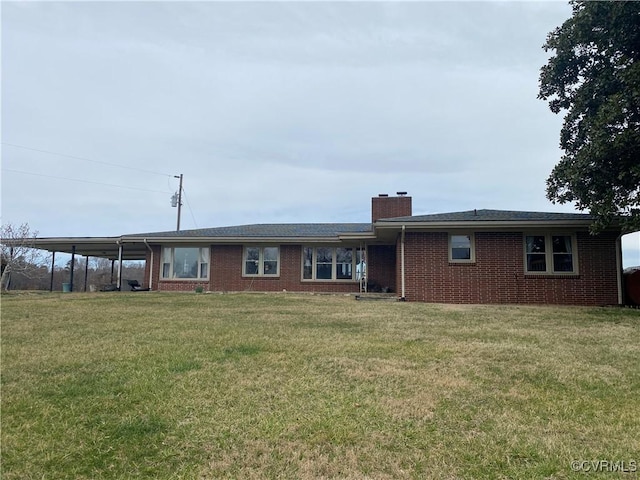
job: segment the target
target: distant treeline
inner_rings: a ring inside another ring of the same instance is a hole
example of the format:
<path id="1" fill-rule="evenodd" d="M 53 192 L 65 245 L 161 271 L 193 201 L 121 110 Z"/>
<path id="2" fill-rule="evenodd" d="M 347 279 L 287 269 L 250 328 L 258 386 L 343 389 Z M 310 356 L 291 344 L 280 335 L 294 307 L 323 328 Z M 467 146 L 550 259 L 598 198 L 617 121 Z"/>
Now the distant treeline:
<path id="1" fill-rule="evenodd" d="M 54 266 L 53 277 L 53 284 L 51 274 L 51 267 L 24 263 L 12 271 L 8 280 L 8 290 L 46 290 L 61 291 L 64 283 L 70 283 L 71 267 L 71 260 L 64 266 Z M 88 267 L 86 257 L 75 258 L 73 285 L 73 290 L 77 292 L 99 290 L 107 285 L 117 282 L 117 273 L 118 265 L 116 261 L 112 272 L 112 264 L 110 260 L 90 257 Z M 126 287 L 126 280 L 138 280 L 141 284 L 145 283 L 144 278 L 145 267 L 144 262 L 130 262 L 123 262 L 122 280 Z"/>

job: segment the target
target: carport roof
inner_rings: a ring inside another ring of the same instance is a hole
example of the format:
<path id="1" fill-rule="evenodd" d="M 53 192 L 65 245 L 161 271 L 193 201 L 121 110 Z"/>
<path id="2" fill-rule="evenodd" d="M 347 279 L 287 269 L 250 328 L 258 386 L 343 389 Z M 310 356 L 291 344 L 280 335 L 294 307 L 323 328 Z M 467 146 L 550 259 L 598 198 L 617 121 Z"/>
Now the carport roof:
<path id="1" fill-rule="evenodd" d="M 125 244 L 120 237 L 54 237 L 44 238 L 36 238 L 28 243 L 35 248 L 45 250 L 52 252 L 74 253 L 78 255 L 105 258 L 116 260 L 119 258 L 119 243 L 123 244 L 122 256 L 123 260 L 145 260 L 148 249 L 142 239 L 138 242 L 128 242 Z"/>

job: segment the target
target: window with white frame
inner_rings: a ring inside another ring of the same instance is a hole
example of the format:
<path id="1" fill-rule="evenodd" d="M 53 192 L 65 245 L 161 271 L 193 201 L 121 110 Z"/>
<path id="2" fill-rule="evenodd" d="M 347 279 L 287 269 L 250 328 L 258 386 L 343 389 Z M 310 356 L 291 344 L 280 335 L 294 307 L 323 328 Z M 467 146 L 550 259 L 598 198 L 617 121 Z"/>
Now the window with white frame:
<path id="1" fill-rule="evenodd" d="M 209 247 L 163 247 L 162 252 L 162 269 L 161 274 L 163 279 L 207 279 L 209 276 Z"/>
<path id="2" fill-rule="evenodd" d="M 475 262 L 474 234 L 470 233 L 471 234 L 449 234 L 449 261 L 455 263 L 471 263 Z"/>
<path id="3" fill-rule="evenodd" d="M 353 248 L 336 248 L 336 279 L 343 280 L 353 280 L 354 262 Z"/>
<path id="4" fill-rule="evenodd" d="M 279 247 L 275 246 L 248 246 L 244 248 L 243 261 L 243 276 L 279 276 Z"/>
<path id="5" fill-rule="evenodd" d="M 553 274 L 572 274 L 577 272 L 576 241 L 574 235 L 560 234 L 536 234 L 536 235 L 525 235 L 525 272 L 530 273 Z"/>
<path id="6" fill-rule="evenodd" d="M 352 247 L 317 247 L 305 246 L 302 250 L 302 276 L 303 280 L 350 281 L 356 280 L 356 272 L 358 268 L 365 269 L 357 266 L 361 264 L 364 265 L 364 250 Z"/>

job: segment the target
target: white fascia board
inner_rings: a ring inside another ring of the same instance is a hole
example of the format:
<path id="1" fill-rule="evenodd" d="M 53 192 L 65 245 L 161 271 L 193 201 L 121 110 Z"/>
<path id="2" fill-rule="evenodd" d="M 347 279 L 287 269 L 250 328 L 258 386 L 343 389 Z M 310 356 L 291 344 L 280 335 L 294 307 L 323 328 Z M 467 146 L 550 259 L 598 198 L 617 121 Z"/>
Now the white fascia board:
<path id="1" fill-rule="evenodd" d="M 35 238 L 29 239 L 29 242 L 35 244 L 42 243 L 40 244 L 53 243 L 61 243 L 70 244 L 74 243 L 81 244 L 114 243 L 118 243 L 121 239 L 121 237 L 37 237 Z"/>
<path id="2" fill-rule="evenodd" d="M 377 238 L 374 232 L 368 232 L 367 233 L 353 234 L 349 234 L 339 235 L 339 240 L 344 241 L 353 241 L 374 240 Z"/>
<path id="3" fill-rule="evenodd" d="M 209 245 L 222 244 L 226 245 L 235 244 L 296 244 L 319 243 L 342 243 L 343 237 L 144 237 L 122 237 L 122 243 L 141 243 L 144 239 L 150 244 L 158 245 L 159 244 L 167 245 L 186 244 L 204 244 Z"/>

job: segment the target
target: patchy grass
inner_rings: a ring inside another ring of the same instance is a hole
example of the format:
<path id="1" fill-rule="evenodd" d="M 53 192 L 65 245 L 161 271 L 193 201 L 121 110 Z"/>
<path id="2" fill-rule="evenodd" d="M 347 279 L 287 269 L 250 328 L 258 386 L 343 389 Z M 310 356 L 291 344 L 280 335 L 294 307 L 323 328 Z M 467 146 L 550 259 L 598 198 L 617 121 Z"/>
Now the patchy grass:
<path id="1" fill-rule="evenodd" d="M 162 294 L 154 293 L 2 295 L 2 479 L 115 478 L 354 478 L 584 478 L 585 472 L 572 472 L 573 460 L 640 463 L 640 421 L 638 397 L 640 390 L 640 312 L 622 309 L 495 306 L 450 306 L 402 303 L 358 302 L 343 296 Z M 638 474 L 603 471 L 588 476 L 638 478 Z"/>

